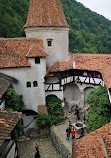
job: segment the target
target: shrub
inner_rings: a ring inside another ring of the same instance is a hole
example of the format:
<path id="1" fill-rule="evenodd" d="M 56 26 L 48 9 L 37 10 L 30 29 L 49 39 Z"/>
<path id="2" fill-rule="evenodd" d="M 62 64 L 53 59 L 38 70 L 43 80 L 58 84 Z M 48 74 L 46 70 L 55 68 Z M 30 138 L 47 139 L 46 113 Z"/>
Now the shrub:
<path id="1" fill-rule="evenodd" d="M 47 114 L 49 115 L 44 114 L 42 115 L 38 115 L 34 116 L 37 117 L 37 126 L 41 127 L 46 126 L 56 125 L 60 123 L 64 123 L 65 121 L 65 119 L 59 119 L 55 116 L 51 115 Z"/>
<path id="2" fill-rule="evenodd" d="M 22 95 L 18 95 L 15 91 L 13 87 L 14 86 L 10 86 L 7 91 L 5 95 L 5 104 L 6 110 L 11 109 L 14 111 L 21 111 L 22 107 L 23 109 L 24 104 L 22 100 Z"/>
<path id="3" fill-rule="evenodd" d="M 61 100 L 55 96 L 53 95 L 48 96 L 46 98 L 46 102 L 48 113 L 51 115 L 57 116 L 57 115 L 61 114 L 62 108 Z"/>
<path id="4" fill-rule="evenodd" d="M 39 127 L 49 125 L 50 126 L 56 123 L 57 119 L 56 116 L 48 115 L 45 114 L 41 115 L 36 115 L 35 117 L 39 118 L 37 120 L 37 126 L 41 126 Z"/>

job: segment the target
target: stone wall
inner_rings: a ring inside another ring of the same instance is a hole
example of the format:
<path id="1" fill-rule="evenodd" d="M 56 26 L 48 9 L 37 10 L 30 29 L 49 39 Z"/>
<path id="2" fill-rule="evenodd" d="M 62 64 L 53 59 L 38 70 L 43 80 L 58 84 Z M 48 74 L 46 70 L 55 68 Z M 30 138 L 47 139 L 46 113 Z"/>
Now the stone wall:
<path id="1" fill-rule="evenodd" d="M 64 158 L 72 158 L 72 156 L 69 152 L 68 150 L 64 145 L 63 143 L 62 145 L 62 143 L 55 133 L 51 127 L 50 131 L 50 135 L 53 143 L 58 150 L 62 156 Z"/>

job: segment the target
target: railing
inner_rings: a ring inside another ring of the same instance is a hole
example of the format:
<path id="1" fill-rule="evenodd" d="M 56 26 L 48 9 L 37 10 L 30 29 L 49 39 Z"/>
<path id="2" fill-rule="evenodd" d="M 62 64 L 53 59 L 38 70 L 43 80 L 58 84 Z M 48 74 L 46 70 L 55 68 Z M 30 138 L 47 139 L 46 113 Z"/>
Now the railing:
<path id="1" fill-rule="evenodd" d="M 72 76 L 68 77 L 61 79 L 61 83 L 45 83 L 45 91 L 61 91 L 62 90 L 61 87 L 67 84 L 72 82 L 77 83 L 86 84 L 90 84 L 104 86 L 104 82 L 101 78 L 86 76 Z"/>
<path id="2" fill-rule="evenodd" d="M 62 91 L 62 90 L 59 83 L 45 83 L 45 91 Z"/>
<path id="3" fill-rule="evenodd" d="M 83 83 L 88 84 L 99 85 L 104 86 L 104 81 L 100 78 L 95 77 L 83 76 L 72 76 L 62 79 L 61 80 L 61 86 L 62 86 L 69 83 L 73 82 L 77 83 L 81 83 L 82 84 Z"/>
<path id="4" fill-rule="evenodd" d="M 75 76 L 75 83 L 83 83 L 88 84 L 99 85 L 104 86 L 104 81 L 100 78 L 90 77 L 86 76 L 82 77 L 84 76 L 80 77 L 82 76 Z"/>

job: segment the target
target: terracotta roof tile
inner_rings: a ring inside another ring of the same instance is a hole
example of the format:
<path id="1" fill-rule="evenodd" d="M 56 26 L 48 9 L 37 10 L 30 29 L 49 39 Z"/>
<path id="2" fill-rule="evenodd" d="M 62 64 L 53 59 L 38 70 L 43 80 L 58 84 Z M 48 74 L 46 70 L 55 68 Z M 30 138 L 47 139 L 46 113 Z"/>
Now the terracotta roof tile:
<path id="1" fill-rule="evenodd" d="M 26 23 L 24 27 L 24 28 L 33 27 L 37 27 L 42 26 L 46 27 L 50 26 L 59 27 L 69 27 L 69 26 L 66 21 L 63 10 L 61 5 L 60 0 L 47 0 L 49 1 L 45 0 L 30 0 L 30 4 L 28 14 Z"/>
<path id="2" fill-rule="evenodd" d="M 17 112 L 13 112 L 1 111 L 0 109 L 0 147 L 2 145 L 5 140 L 11 132 L 16 125 L 20 118 L 21 118 L 22 114 Z"/>
<path id="3" fill-rule="evenodd" d="M 52 65 L 49 71 L 50 72 L 56 72 L 68 70 L 73 69 L 73 54 L 71 53 L 69 53 L 69 60 L 65 61 L 60 61 L 56 62 L 53 66 Z"/>
<path id="4" fill-rule="evenodd" d="M 1 38 L 0 41 L 0 68 L 15 67 L 24 67 L 31 66 L 26 57 L 26 56 L 29 51 L 30 50 L 31 52 L 30 53 L 32 57 L 38 56 L 41 57 L 45 57 L 46 55 L 44 51 L 42 51 L 43 49 L 43 41 L 40 39 L 35 39 L 31 38 L 33 39 L 27 38 L 9 39 Z M 39 49 L 38 51 L 36 46 L 35 51 L 34 48 L 34 46 L 31 51 L 30 48 L 35 44 L 40 45 Z M 33 49 L 34 51 L 33 53 Z M 37 53 L 36 51 L 37 50 Z"/>
<path id="5" fill-rule="evenodd" d="M 47 55 L 44 51 L 42 47 L 38 44 L 33 44 L 30 49 L 26 56 L 27 57 L 43 57 L 43 58 L 47 56 Z"/>
<path id="6" fill-rule="evenodd" d="M 105 154 L 101 140 L 101 138 L 102 136 L 105 146 L 108 156 L 111 155 L 111 123 L 108 124 L 100 128 L 86 136 L 83 137 L 75 142 L 74 145 L 72 156 L 74 158 L 80 158 L 78 157 L 85 158 L 83 157 L 87 158 L 92 157 L 97 158 L 95 157 L 100 158 L 104 158 L 106 157 Z"/>
<path id="7" fill-rule="evenodd" d="M 50 67 L 49 72 L 56 72 L 68 70 L 73 69 L 73 58 L 74 56 L 75 65 L 75 69 L 84 70 L 99 71 L 102 75 L 104 81 L 107 88 L 107 89 L 111 88 L 111 54 L 75 54 L 69 53 L 69 55 L 70 59 L 67 61 L 63 61 L 57 62 L 52 66 Z"/>
<path id="8" fill-rule="evenodd" d="M 111 88 L 111 54 L 75 54 L 74 57 L 75 65 L 75 69 L 87 70 L 98 71 L 101 73 L 106 86 L 108 89 Z"/>
<path id="9" fill-rule="evenodd" d="M 7 90 L 9 86 L 10 86 L 13 81 L 13 80 L 5 75 L 4 75 L 0 73 L 0 97 L 1 99 L 3 95 Z"/>

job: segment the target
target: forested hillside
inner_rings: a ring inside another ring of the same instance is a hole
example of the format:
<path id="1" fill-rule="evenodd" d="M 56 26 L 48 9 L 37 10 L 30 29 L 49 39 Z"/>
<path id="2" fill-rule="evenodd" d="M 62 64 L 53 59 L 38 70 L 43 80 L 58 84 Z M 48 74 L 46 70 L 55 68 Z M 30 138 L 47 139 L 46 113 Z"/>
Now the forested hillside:
<path id="1" fill-rule="evenodd" d="M 80 3 L 79 3 L 74 0 L 61 0 L 62 5 L 66 16 L 66 18 L 70 26 L 71 26 L 69 35 L 70 41 L 70 51 L 77 53 L 81 52 L 84 53 L 111 53 L 111 21 L 110 21 L 106 19 L 102 16 L 95 13 L 86 8 Z M 0 36 L 3 37 L 21 37 L 26 35 L 22 29 L 24 25 L 26 20 L 29 4 L 29 0 L 0 0 Z"/>

